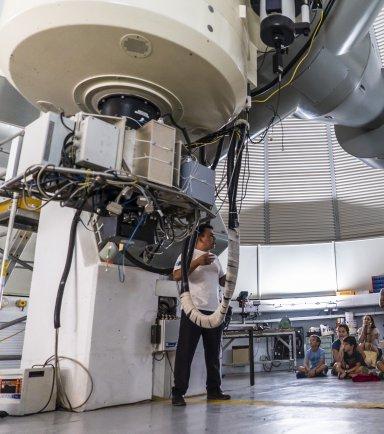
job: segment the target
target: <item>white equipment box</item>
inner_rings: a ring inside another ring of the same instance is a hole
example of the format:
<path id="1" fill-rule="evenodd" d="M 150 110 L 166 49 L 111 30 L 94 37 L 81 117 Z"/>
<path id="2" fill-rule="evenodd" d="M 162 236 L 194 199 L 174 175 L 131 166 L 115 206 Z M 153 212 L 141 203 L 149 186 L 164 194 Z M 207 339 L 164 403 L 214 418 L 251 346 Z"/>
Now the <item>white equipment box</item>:
<path id="1" fill-rule="evenodd" d="M 116 169 L 118 151 L 119 149 L 119 142 L 120 130 L 117 126 L 88 115 L 80 124 L 75 136 L 74 145 L 77 147 L 76 160 L 77 165 L 94 169 Z"/>
<path id="2" fill-rule="evenodd" d="M 14 416 L 19 416 L 31 414 L 38 412 L 45 412 L 55 410 L 56 402 L 56 387 L 54 383 L 54 370 L 51 366 L 28 369 L 22 369 L 0 370 L 0 410 Z"/>
<path id="3" fill-rule="evenodd" d="M 73 120 L 65 118 L 65 127 L 62 122 L 59 115 L 55 113 L 49 112 L 43 114 L 35 121 L 26 127 L 21 147 L 20 158 L 11 159 L 14 165 L 17 165 L 17 171 L 9 167 L 7 171 L 19 174 L 23 173 L 30 167 L 37 164 L 45 165 L 50 164 L 57 166 L 60 164 L 63 145 L 65 139 L 70 132 L 68 128 L 73 129 L 75 124 Z M 15 148 L 14 153 L 18 154 L 17 149 L 20 140 L 16 139 L 12 143 L 12 148 Z M 11 148 L 11 155 L 13 153 Z"/>
<path id="4" fill-rule="evenodd" d="M 168 186 L 173 186 L 176 175 L 174 170 L 175 166 L 179 164 L 179 157 L 176 152 L 180 152 L 180 146 L 176 144 L 176 129 L 156 121 L 152 120 L 134 133 L 127 133 L 127 139 L 125 143 L 123 158 L 125 163 L 132 174 L 141 176 L 155 183 Z M 178 167 L 176 171 L 178 174 Z"/>
<path id="5" fill-rule="evenodd" d="M 158 321 L 158 327 L 160 328 L 159 333 L 159 339 L 155 349 L 156 352 L 170 351 L 174 351 L 176 349 L 179 336 L 180 318 L 175 318 L 173 319 L 162 319 Z"/>

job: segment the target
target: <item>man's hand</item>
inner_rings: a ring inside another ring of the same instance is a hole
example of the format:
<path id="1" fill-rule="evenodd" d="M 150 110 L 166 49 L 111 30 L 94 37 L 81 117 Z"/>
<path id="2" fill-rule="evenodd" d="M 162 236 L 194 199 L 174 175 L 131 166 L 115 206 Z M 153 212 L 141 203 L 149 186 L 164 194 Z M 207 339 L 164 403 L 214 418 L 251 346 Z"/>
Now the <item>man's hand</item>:
<path id="1" fill-rule="evenodd" d="M 196 259 L 196 262 L 201 266 L 209 265 L 213 263 L 215 259 L 215 255 L 209 252 L 206 253 L 200 256 Z"/>
<path id="2" fill-rule="evenodd" d="M 208 252 L 204 254 L 193 260 L 192 260 L 188 274 L 191 274 L 194 270 L 200 266 L 204 266 L 209 265 L 214 262 L 215 258 L 215 255 L 209 252 Z M 180 269 L 173 271 L 173 278 L 176 282 L 181 280 L 181 269 Z"/>

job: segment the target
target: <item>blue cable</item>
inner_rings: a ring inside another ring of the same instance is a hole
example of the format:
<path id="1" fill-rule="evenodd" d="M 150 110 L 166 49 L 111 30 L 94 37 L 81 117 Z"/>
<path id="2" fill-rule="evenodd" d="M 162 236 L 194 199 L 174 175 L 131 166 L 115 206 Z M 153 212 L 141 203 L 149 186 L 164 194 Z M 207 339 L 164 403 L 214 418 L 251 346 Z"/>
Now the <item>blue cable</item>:
<path id="1" fill-rule="evenodd" d="M 129 245 L 132 241 L 139 228 L 145 221 L 147 216 L 144 214 L 142 214 L 141 217 L 132 233 L 128 241 L 125 245 L 123 254 L 122 255 L 122 264 L 118 264 L 119 281 L 124 284 L 125 278 L 124 270 L 125 262 L 125 252 L 129 246 Z M 123 267 L 123 269 L 120 268 Z"/>

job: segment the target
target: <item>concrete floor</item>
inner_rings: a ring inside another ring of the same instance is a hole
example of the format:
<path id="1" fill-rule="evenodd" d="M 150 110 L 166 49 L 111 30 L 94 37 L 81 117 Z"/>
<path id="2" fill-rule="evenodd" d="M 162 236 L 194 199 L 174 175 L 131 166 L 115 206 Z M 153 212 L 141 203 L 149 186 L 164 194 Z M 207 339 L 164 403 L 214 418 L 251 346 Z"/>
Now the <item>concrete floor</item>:
<path id="1" fill-rule="evenodd" d="M 0 433 L 24 434 L 82 434 L 86 433 L 99 434 L 128 434 L 155 433 L 160 434 L 203 433 L 232 433 L 293 434 L 324 433 L 384 433 L 384 382 L 372 383 L 354 383 L 350 381 L 340 381 L 334 377 L 310 380 L 297 380 L 293 373 L 279 372 L 280 373 L 257 374 L 255 387 L 250 388 L 247 376 L 233 376 L 225 378 L 223 382 L 223 389 L 231 393 L 232 400 L 224 402 L 207 403 L 203 396 L 187 399 L 188 406 L 184 408 L 174 408 L 169 405 L 169 401 L 163 401 L 111 408 L 79 414 L 59 412 L 20 418 L 8 418 L 0 420 Z"/>

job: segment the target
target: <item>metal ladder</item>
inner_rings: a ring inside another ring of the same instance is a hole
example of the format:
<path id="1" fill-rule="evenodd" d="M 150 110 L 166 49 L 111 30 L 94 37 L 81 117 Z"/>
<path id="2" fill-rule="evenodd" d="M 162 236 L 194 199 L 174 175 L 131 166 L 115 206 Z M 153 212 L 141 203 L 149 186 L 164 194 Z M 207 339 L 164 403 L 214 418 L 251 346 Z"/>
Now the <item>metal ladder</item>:
<path id="1" fill-rule="evenodd" d="M 20 255 L 21 256 L 31 237 L 32 233 L 29 231 L 21 230 L 17 230 L 13 236 L 10 247 L 8 259 L 6 263 L 5 286 L 5 290 L 8 281 L 15 269 L 17 265 L 21 265 L 22 268 L 27 269 L 32 271 L 33 267 L 26 262 L 20 259 Z M 4 250 L 0 248 L 0 254 L 3 256 Z"/>

